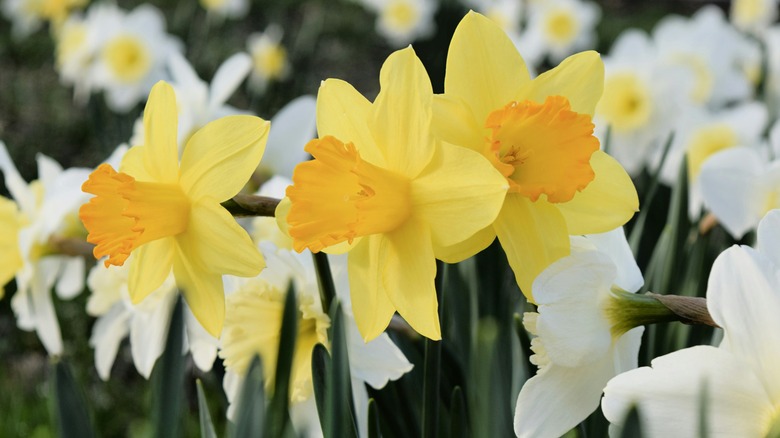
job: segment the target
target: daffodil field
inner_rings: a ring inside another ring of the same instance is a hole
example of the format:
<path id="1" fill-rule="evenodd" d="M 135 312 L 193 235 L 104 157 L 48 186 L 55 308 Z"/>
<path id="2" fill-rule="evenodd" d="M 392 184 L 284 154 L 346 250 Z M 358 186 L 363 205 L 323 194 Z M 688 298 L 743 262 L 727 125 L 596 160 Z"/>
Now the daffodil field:
<path id="1" fill-rule="evenodd" d="M 492 0 L 225 0 L 126 2 L 75 0 L 0 0 L 0 386 L 0 437 L 512 437 L 780 437 L 780 5 L 777 0 L 690 1 Z"/>

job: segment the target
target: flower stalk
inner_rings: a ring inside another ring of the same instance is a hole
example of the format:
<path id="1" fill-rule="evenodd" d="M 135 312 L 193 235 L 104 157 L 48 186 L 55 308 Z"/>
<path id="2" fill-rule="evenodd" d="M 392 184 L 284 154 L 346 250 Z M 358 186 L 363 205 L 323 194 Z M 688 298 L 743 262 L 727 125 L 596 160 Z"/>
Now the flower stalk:
<path id="1" fill-rule="evenodd" d="M 239 194 L 221 204 L 233 217 L 251 217 L 255 216 L 266 217 L 274 217 L 275 210 L 280 201 L 279 199 L 255 195 Z"/>
<path id="2" fill-rule="evenodd" d="M 656 294 L 650 292 L 643 294 L 636 294 L 613 288 L 611 299 L 605 310 L 613 324 L 611 329 L 613 336 L 617 337 L 635 327 L 657 323 L 678 321 L 687 324 L 698 324 L 719 327 L 713 320 L 707 309 L 706 298 Z"/>

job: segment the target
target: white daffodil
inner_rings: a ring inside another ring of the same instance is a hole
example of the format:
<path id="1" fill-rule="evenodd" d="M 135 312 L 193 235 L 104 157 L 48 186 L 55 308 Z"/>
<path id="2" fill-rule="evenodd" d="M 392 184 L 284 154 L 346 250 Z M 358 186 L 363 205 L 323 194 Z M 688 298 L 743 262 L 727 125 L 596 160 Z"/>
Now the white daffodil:
<path id="1" fill-rule="evenodd" d="M 120 345 L 123 339 L 129 335 L 132 356 L 135 367 L 142 376 L 148 379 L 156 361 L 164 351 L 173 308 L 176 302 L 177 290 L 173 275 L 169 276 L 162 285 L 137 305 L 133 305 L 128 290 L 129 265 L 132 261 L 132 256 L 125 265 L 105 267 L 101 261 L 92 268 L 87 279 L 87 284 L 91 292 L 87 305 L 87 313 L 98 318 L 93 328 L 89 343 L 95 350 L 95 363 L 98 374 L 104 381 L 108 379 Z M 217 339 L 210 335 L 197 321 L 185 303 L 185 348 L 189 350 L 197 367 L 205 372 L 211 369 L 217 353 Z"/>
<path id="2" fill-rule="evenodd" d="M 427 37 L 435 31 L 434 15 L 438 7 L 438 2 L 431 0 L 361 0 L 366 8 L 377 14 L 376 29 L 378 34 L 384 38 L 391 47 L 398 48 L 405 46 L 420 38 Z"/>
<path id="3" fill-rule="evenodd" d="M 765 99 L 774 119 L 780 117 L 780 25 L 775 25 L 768 29 L 763 37 L 763 41 L 765 50 L 764 58 L 766 65 L 764 82 L 765 86 Z"/>
<path id="4" fill-rule="evenodd" d="M 716 152 L 740 145 L 745 146 L 758 144 L 768 119 L 766 107 L 759 102 L 748 102 L 717 112 L 708 111 L 704 108 L 693 108 L 679 116 L 672 145 L 660 174 L 660 180 L 669 185 L 675 184 L 683 158 L 687 157 L 689 188 L 689 213 L 691 218 L 695 219 L 699 216 L 702 204 L 699 176 L 702 165 Z"/>
<path id="5" fill-rule="evenodd" d="M 526 29 L 521 34 L 519 44 L 525 61 L 537 67 L 547 56 L 554 65 L 558 63 L 566 57 L 578 51 L 594 48 L 596 43 L 596 34 L 595 29 L 601 17 L 601 10 L 597 4 L 589 1 L 579 0 L 549 0 L 532 2 L 528 5 Z"/>
<path id="6" fill-rule="evenodd" d="M 713 108 L 720 108 L 726 104 L 743 100 L 752 96 L 754 92 L 754 85 L 748 71 L 755 77 L 760 71 L 760 48 L 757 42 L 748 38 L 730 26 L 720 8 L 711 5 L 702 8 L 690 18 L 674 15 L 665 16 L 654 29 L 653 38 L 657 47 L 660 62 L 678 66 L 688 70 L 694 79 L 694 85 L 691 91 L 691 99 L 699 105 L 707 105 Z M 752 59 L 754 65 L 745 65 L 745 62 Z"/>
<path id="7" fill-rule="evenodd" d="M 173 52 L 167 62 L 167 67 L 176 96 L 177 106 L 179 113 L 178 135 L 179 147 L 181 151 L 193 133 L 203 127 L 208 123 L 222 117 L 245 112 L 231 106 L 226 103 L 250 72 L 252 60 L 246 53 L 241 52 L 233 55 L 223 62 L 217 70 L 210 84 L 200 79 L 194 69 L 184 57 L 179 52 Z M 143 119 L 139 117 L 136 121 L 134 128 L 133 136 L 129 142 L 134 145 L 143 144 L 144 134 Z"/>
<path id="8" fill-rule="evenodd" d="M 73 10 L 83 7 L 87 2 L 87 0 L 3 0 L 0 3 L 0 10 L 12 24 L 12 36 L 16 39 L 21 39 L 26 37 L 40 28 L 44 22 L 49 22 L 54 30 L 59 27 Z"/>
<path id="9" fill-rule="evenodd" d="M 572 254 L 553 263 L 537 277 L 533 284 L 533 293 L 538 305 L 537 312 L 525 313 L 523 322 L 526 329 L 534 336 L 531 346 L 534 354 L 529 360 L 540 368 L 538 373 L 524 384 L 518 397 L 514 422 L 515 433 L 521 437 L 558 437 L 581 422 L 597 408 L 603 387 L 610 378 L 624 371 L 635 368 L 643 329 L 639 327 L 626 331 L 615 326 L 620 299 L 613 288 L 634 292 L 644 283 L 621 228 L 605 234 L 572 239 Z"/>
<path id="10" fill-rule="evenodd" d="M 17 318 L 17 324 L 21 329 L 30 331 L 34 330 L 50 355 L 60 355 L 63 349 L 61 333 L 51 296 L 51 288 L 55 289 L 61 299 L 71 299 L 81 292 L 84 284 L 85 266 L 84 258 L 79 255 L 71 256 L 63 254 L 58 244 L 62 239 L 73 238 L 84 240 L 84 231 L 76 217 L 77 208 L 87 199 L 79 188 L 89 175 L 90 169 L 74 168 L 64 170 L 53 160 L 41 154 L 37 155 L 38 179 L 28 184 L 23 180 L 11 159 L 4 143 L 0 141 L 0 170 L 3 174 L 6 186 L 17 206 L 16 216 L 10 216 L 11 222 L 16 224 L 18 233 L 16 248 L 12 242 L 5 242 L 1 248 L 3 252 L 0 259 L 16 261 L 14 271 L 18 289 L 10 301 Z M 6 214 L 5 223 L 9 220 L 8 211 L 13 211 L 6 202 L 3 208 Z M 7 229 L 6 233 L 13 234 L 14 229 Z"/>
<path id="11" fill-rule="evenodd" d="M 780 301 L 780 211 L 772 210 L 761 222 L 758 228 L 758 250 L 743 246 L 733 246 L 719 255 L 712 267 L 707 288 L 707 307 L 713 319 L 723 330 L 724 336 L 719 346 L 696 346 L 671 353 L 654 359 L 649 367 L 638 368 L 613 378 L 605 387 L 602 409 L 607 419 L 613 424 L 612 435 L 617 437 L 623 421 L 631 406 L 637 406 L 644 437 L 698 436 L 702 394 L 706 396 L 706 429 L 714 437 L 775 437 L 780 429 L 780 321 L 777 317 Z"/>
<path id="12" fill-rule="evenodd" d="M 768 29 L 778 18 L 778 0 L 734 0 L 731 2 L 730 15 L 730 19 L 736 28 L 755 35 L 760 35 Z"/>
<path id="13" fill-rule="evenodd" d="M 106 9 L 100 16 L 100 21 L 95 23 L 101 43 L 91 67 L 92 82 L 96 88 L 104 91 L 107 104 L 113 111 L 126 112 L 147 95 L 154 84 L 161 79 L 167 79 L 165 72 L 165 62 L 176 52 L 181 52 L 181 43 L 175 38 L 166 33 L 164 15 L 156 8 L 148 4 L 144 4 L 127 13 L 114 6 L 103 5 Z"/>
<path id="14" fill-rule="evenodd" d="M 604 92 L 595 112 L 596 132 L 604 148 L 623 165 L 628 173 L 635 176 L 657 156 L 670 135 L 676 115 L 689 106 L 688 95 L 692 80 L 688 72 L 680 68 L 658 64 L 656 47 L 646 34 L 637 30 L 628 30 L 620 35 L 604 60 L 605 68 Z"/>
<path id="15" fill-rule="evenodd" d="M 200 4 L 211 14 L 217 17 L 235 19 L 245 17 L 249 10 L 249 2 L 246 0 L 200 0 Z"/>
<path id="16" fill-rule="evenodd" d="M 270 82 L 285 80 L 289 74 L 291 69 L 287 51 L 281 43 L 283 33 L 281 28 L 277 25 L 270 25 L 261 33 L 253 33 L 249 35 L 247 42 L 247 49 L 252 59 L 252 69 L 250 77 L 250 86 L 258 93 L 263 94 Z"/>
<path id="17" fill-rule="evenodd" d="M 316 410 L 312 408 L 313 391 L 311 372 L 311 356 L 313 347 L 318 343 L 330 346 L 327 335 L 330 319 L 322 310 L 315 273 L 310 253 L 299 254 L 292 251 L 277 249 L 272 243 L 261 244 L 268 267 L 255 279 L 236 279 L 236 290 L 228 295 L 225 326 L 221 339 L 220 357 L 224 359 L 226 374 L 223 386 L 231 404 L 227 414 L 230 419 L 234 415 L 238 395 L 248 366 L 253 356 L 259 354 L 263 361 L 266 383 L 270 384 L 273 378 L 285 293 L 291 281 L 295 288 L 300 314 L 291 381 L 291 416 L 296 430 L 309 436 L 322 435 Z M 368 398 L 364 382 L 378 389 L 411 370 L 412 366 L 385 333 L 366 345 L 359 334 L 348 301 L 342 301 L 344 313 L 353 389 L 361 436 L 366 436 Z M 339 267 L 338 259 L 331 258 L 333 271 L 339 286 L 345 285 L 346 266 Z"/>

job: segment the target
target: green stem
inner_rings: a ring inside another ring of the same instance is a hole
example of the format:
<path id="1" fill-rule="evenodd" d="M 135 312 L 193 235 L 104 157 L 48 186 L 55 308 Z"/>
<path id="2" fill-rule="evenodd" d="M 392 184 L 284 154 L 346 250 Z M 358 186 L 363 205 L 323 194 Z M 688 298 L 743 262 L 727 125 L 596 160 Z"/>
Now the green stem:
<path id="1" fill-rule="evenodd" d="M 328 255 L 322 252 L 313 253 L 313 257 L 323 311 L 325 314 L 329 314 L 331 304 L 336 296 L 335 285 L 327 256 Z"/>

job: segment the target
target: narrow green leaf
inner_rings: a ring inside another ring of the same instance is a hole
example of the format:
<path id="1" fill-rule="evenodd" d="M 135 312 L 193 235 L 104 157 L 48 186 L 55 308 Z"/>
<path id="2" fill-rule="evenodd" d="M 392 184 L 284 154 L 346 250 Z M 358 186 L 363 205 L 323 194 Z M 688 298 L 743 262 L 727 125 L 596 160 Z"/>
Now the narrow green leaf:
<path id="1" fill-rule="evenodd" d="M 153 392 L 152 407 L 152 414 L 155 437 L 166 438 L 179 436 L 179 427 L 181 419 L 181 412 L 182 390 L 184 379 L 184 358 L 183 354 L 184 330 L 183 305 L 180 294 L 174 306 L 168 330 L 165 349 L 162 355 L 157 361 L 153 370 L 151 379 Z"/>
<path id="2" fill-rule="evenodd" d="M 322 306 L 324 313 L 329 313 L 331 304 L 336 296 L 336 291 L 328 259 L 326 254 L 322 252 L 313 253 L 314 264 L 321 298 Z"/>
<path id="3" fill-rule="evenodd" d="M 381 438 L 381 433 L 379 417 L 377 405 L 375 400 L 371 397 L 368 404 L 368 438 Z"/>
<path id="4" fill-rule="evenodd" d="M 199 412 L 199 419 L 201 434 L 201 438 L 215 438 L 217 437 L 211 418 L 208 406 L 203 389 L 200 379 L 196 379 L 196 384 Z"/>
<path id="5" fill-rule="evenodd" d="M 327 384 L 328 392 L 326 408 L 328 415 L 328 421 L 323 430 L 326 438 L 345 437 L 357 437 L 357 424 L 351 386 L 351 377 L 347 343 L 344 325 L 344 319 L 339 302 L 337 300 L 332 303 L 331 315 L 332 325 L 332 360 L 331 373 Z"/>
<path id="6" fill-rule="evenodd" d="M 620 438 L 640 438 L 643 436 L 639 414 L 636 406 L 632 406 L 626 415 L 625 421 L 623 423 L 623 428 L 620 435 Z"/>
<path id="7" fill-rule="evenodd" d="M 274 390 L 268 408 L 265 426 L 266 436 L 279 437 L 289 432 L 290 423 L 289 410 L 289 386 L 292 373 L 293 362 L 298 326 L 298 310 L 296 296 L 293 286 L 291 284 L 286 295 L 282 321 L 274 382 Z"/>
<path id="8" fill-rule="evenodd" d="M 462 389 L 458 385 L 453 389 L 451 400 L 450 417 L 451 421 L 450 428 L 450 438 L 465 438 L 470 436 L 469 434 L 467 422 L 467 412 Z"/>
<path id="9" fill-rule="evenodd" d="M 422 438 L 436 438 L 439 434 L 439 410 L 440 404 L 439 393 L 441 382 L 441 341 L 434 341 L 426 338 L 425 343 L 422 420 Z M 443 262 L 436 260 L 437 268 L 435 282 L 435 286 L 440 310 L 442 306 L 444 278 L 446 274 Z"/>
<path id="10" fill-rule="evenodd" d="M 74 378 L 68 364 L 63 360 L 59 360 L 54 363 L 53 384 L 55 404 L 55 414 L 58 436 L 63 437 L 79 437 L 90 438 L 95 436 L 84 396 Z"/>
<path id="11" fill-rule="evenodd" d="M 231 436 L 238 438 L 243 437 L 259 437 L 262 433 L 265 421 L 265 411 L 266 407 L 265 392 L 265 385 L 263 375 L 263 367 L 259 356 L 255 355 L 244 378 L 243 384 L 240 391 L 238 408 L 236 414 L 236 420 L 235 427 Z"/>
<path id="12" fill-rule="evenodd" d="M 324 430 L 329 421 L 326 407 L 327 403 L 326 399 L 328 392 L 327 383 L 328 385 L 328 376 L 330 375 L 331 361 L 330 357 L 325 346 L 318 343 L 314 347 L 312 355 L 312 374 L 314 394 L 320 423 Z"/>

